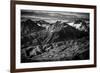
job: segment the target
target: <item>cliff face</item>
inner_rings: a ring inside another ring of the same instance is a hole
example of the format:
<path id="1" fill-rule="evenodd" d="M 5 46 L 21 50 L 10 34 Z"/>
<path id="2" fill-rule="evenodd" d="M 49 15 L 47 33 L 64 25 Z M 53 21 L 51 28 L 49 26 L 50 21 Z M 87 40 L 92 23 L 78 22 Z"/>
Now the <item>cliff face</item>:
<path id="1" fill-rule="evenodd" d="M 85 22 L 82 21 L 78 22 L 78 21 L 74 23 L 75 26 L 70 26 L 68 23 L 64 22 L 58 21 L 55 23 L 48 23 L 45 21 L 44 20 L 40 21 L 33 21 L 29 19 L 30 20 L 24 21 L 26 22 L 21 22 L 21 57 L 22 55 L 21 60 L 22 62 L 26 62 L 43 61 L 50 61 L 67 60 L 74 60 L 79 59 L 77 60 L 89 59 L 89 34 L 88 27 Z M 76 25 L 79 23 L 82 23 L 80 27 L 78 28 L 76 28 Z M 83 29 L 84 26 L 84 30 L 80 30 L 82 29 L 81 28 Z"/>

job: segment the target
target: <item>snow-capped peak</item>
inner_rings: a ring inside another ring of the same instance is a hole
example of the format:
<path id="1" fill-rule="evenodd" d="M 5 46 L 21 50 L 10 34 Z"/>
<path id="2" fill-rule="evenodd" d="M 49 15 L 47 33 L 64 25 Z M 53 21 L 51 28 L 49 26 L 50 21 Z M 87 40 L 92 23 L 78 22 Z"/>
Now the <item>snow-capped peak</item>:
<path id="1" fill-rule="evenodd" d="M 83 31 L 87 32 L 88 31 L 87 26 L 85 22 L 84 23 L 82 22 L 77 23 L 73 22 L 69 22 L 68 25 L 69 25 L 76 28 L 77 29 L 81 31 Z"/>

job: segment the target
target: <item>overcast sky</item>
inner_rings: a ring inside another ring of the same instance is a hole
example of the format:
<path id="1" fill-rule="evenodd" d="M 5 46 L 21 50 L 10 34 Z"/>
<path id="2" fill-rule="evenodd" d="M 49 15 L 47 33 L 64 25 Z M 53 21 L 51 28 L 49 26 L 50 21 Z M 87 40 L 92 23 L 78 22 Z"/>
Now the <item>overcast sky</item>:
<path id="1" fill-rule="evenodd" d="M 37 10 L 21 10 L 21 17 L 27 17 L 38 18 L 51 19 L 65 19 L 78 18 L 84 18 L 89 19 L 89 13 L 84 13 L 72 12 L 58 11 L 51 11 Z"/>

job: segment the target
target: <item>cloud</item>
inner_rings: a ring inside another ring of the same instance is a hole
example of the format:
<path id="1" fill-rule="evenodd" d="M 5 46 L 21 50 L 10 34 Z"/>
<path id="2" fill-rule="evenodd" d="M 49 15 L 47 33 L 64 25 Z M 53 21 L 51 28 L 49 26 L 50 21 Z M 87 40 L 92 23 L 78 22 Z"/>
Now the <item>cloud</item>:
<path id="1" fill-rule="evenodd" d="M 51 11 L 37 10 L 21 10 L 21 14 L 22 18 L 24 16 L 30 17 L 28 16 L 33 17 L 37 18 L 35 17 L 46 18 L 59 19 L 65 19 L 78 18 L 85 18 L 89 19 L 89 13 L 84 13 L 72 12 L 58 11 Z"/>

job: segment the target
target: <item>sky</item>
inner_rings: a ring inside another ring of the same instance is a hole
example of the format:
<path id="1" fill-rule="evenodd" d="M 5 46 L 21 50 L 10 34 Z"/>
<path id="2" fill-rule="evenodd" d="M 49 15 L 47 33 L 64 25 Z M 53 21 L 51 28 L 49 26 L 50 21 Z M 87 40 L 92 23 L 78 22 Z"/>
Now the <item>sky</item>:
<path id="1" fill-rule="evenodd" d="M 61 20 L 59 19 L 63 20 L 77 18 L 84 18 L 89 19 L 89 13 L 83 13 L 73 12 L 69 12 L 65 11 L 67 12 L 63 11 L 51 11 L 37 10 L 21 10 L 21 17 L 28 17 L 26 18 L 30 17 L 28 18 L 34 18 L 47 19 L 57 19 Z"/>

